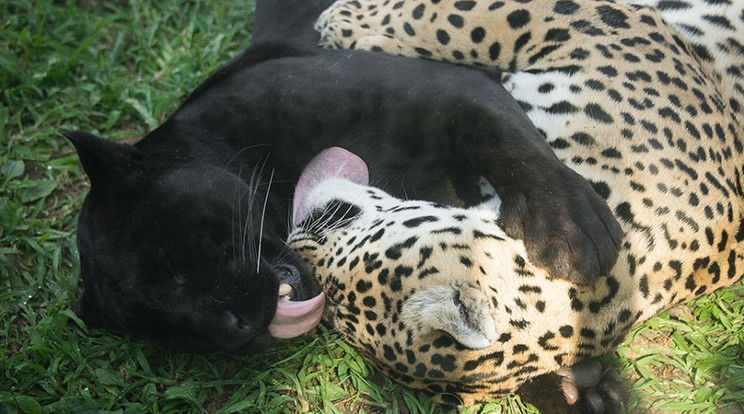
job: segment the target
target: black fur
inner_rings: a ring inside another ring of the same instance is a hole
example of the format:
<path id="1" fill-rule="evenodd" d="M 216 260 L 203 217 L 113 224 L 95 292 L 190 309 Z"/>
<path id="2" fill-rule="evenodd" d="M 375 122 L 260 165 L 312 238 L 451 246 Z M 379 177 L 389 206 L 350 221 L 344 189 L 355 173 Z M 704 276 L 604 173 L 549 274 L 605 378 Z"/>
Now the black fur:
<path id="1" fill-rule="evenodd" d="M 66 132 L 77 149 L 92 186 L 80 216 L 78 235 L 85 291 L 74 309 L 91 326 L 123 328 L 170 348 L 252 351 L 270 344 L 267 327 L 274 314 L 279 283 L 287 282 L 295 286 L 295 299 L 307 299 L 318 291 L 296 255 L 285 248 L 290 202 L 295 182 L 307 161 L 327 146 L 341 146 L 359 155 L 368 163 L 372 184 L 401 197 L 420 198 L 451 204 L 467 204 L 478 200 L 477 176 L 488 177 L 503 199 L 502 213 L 508 233 L 524 238 L 532 260 L 549 268 L 555 275 L 584 283 L 609 270 L 616 259 L 621 230 L 606 205 L 585 180 L 561 164 L 517 104 L 487 73 L 440 63 L 352 51 L 316 49 L 312 22 L 330 0 L 259 1 L 255 16 L 254 46 L 227 63 L 195 90 L 172 117 L 133 146 L 110 142 L 83 132 Z"/>

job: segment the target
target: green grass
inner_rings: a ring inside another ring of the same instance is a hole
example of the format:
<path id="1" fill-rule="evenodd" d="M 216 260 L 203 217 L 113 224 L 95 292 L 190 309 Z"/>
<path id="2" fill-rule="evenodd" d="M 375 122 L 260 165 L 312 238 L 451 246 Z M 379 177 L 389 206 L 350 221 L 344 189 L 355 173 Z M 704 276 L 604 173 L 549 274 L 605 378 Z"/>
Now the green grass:
<path id="1" fill-rule="evenodd" d="M 133 141 L 163 121 L 207 74 L 249 44 L 252 2 L 232 0 L 190 1 L 97 1 L 5 0 L 0 5 L 0 156 L 0 413 L 65 413 L 402 412 L 426 413 L 446 410 L 378 375 L 351 349 L 325 328 L 256 356 L 202 355 L 163 352 L 118 332 L 88 331 L 69 309 L 79 292 L 79 268 L 75 243 L 75 222 L 87 185 L 72 147 L 58 135 L 61 129 L 85 129 L 113 139 Z M 634 389 L 633 405 L 639 412 L 650 406 L 661 412 L 744 412 L 744 288 L 741 284 L 655 318 L 634 333 L 615 360 Z M 478 407 L 462 408 L 461 412 L 520 412 L 521 403 L 512 397 Z"/>

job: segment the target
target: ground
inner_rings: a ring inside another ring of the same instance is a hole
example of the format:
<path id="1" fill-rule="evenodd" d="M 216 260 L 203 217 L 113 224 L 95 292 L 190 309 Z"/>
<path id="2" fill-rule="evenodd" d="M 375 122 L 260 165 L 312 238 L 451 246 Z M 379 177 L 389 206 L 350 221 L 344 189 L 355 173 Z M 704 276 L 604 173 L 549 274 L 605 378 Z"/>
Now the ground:
<path id="1" fill-rule="evenodd" d="M 109 412 L 114 413 L 355 412 L 427 413 L 448 411 L 380 376 L 331 332 L 323 329 L 256 356 L 199 355 L 164 352 L 116 332 L 87 331 L 69 309 L 78 293 L 78 265 L 75 244 L 75 222 L 87 185 L 72 147 L 57 133 L 64 128 L 88 129 L 117 140 L 134 141 L 162 121 L 208 73 L 249 44 L 252 1 L 222 0 L 195 2 L 141 0 L 102 2 L 89 1 L 10 0 L 0 3 L 0 107 L 0 367 L 0 413 L 66 413 Z M 634 332 L 614 360 L 633 389 L 632 412 L 744 412 L 744 287 L 741 283 L 655 318 Z M 475 407 L 463 408 L 459 412 L 520 412 L 521 403 L 512 397 Z"/>

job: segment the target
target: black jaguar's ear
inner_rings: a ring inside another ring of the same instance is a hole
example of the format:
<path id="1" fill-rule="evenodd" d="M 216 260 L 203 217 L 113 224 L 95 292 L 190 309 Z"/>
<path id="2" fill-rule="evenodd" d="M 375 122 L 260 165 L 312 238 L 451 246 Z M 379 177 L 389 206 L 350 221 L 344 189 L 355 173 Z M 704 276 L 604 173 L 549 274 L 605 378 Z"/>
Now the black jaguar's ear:
<path id="1" fill-rule="evenodd" d="M 422 334 L 431 334 L 437 331 L 445 331 L 461 344 L 472 349 L 481 349 L 489 346 L 491 341 L 496 338 L 495 323 L 490 311 L 490 302 L 485 294 L 481 290 L 468 286 L 454 286 L 439 285 L 418 290 L 403 304 L 402 320 L 406 320 L 408 325 L 418 326 Z"/>
<path id="2" fill-rule="evenodd" d="M 136 163 L 142 159 L 142 154 L 138 149 L 130 145 L 121 144 L 101 138 L 89 133 L 81 131 L 63 131 L 62 134 L 73 143 L 78 153 L 82 165 L 91 182 L 91 188 L 97 190 L 121 186 L 134 171 Z"/>

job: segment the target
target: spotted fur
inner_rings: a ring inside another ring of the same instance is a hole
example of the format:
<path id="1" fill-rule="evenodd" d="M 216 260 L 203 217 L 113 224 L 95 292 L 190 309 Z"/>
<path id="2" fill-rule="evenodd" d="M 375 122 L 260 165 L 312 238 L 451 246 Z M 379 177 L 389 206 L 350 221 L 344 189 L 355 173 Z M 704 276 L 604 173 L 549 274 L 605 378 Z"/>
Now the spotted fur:
<path id="1" fill-rule="evenodd" d="M 357 218 L 317 235 L 318 230 L 296 229 L 290 241 L 318 275 L 330 302 L 325 316 L 345 338 L 398 380 L 447 400 L 472 401 L 513 391 L 527 379 L 611 350 L 636 325 L 665 309 L 738 281 L 744 271 L 744 205 L 742 195 L 742 104 L 744 100 L 744 3 L 733 1 L 647 1 L 645 6 L 592 0 L 475 1 L 465 0 L 338 0 L 317 22 L 325 46 L 364 49 L 503 69 L 503 82 L 545 136 L 560 159 L 589 180 L 618 217 L 626 234 L 617 265 L 591 287 L 576 286 L 553 278 L 529 262 L 519 241 L 504 236 L 491 209 L 465 210 L 389 199 L 373 189 L 347 190 L 357 198 L 344 199 L 339 190 L 332 194 L 363 212 Z"/>

